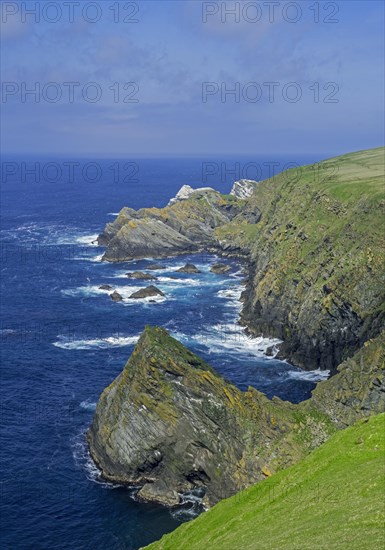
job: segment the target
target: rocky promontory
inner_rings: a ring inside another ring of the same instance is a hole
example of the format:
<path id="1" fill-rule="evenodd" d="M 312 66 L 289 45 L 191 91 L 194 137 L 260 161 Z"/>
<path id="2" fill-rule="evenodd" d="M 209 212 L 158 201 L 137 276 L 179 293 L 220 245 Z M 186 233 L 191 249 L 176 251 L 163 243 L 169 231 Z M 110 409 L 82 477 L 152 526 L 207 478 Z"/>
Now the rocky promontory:
<path id="1" fill-rule="evenodd" d="M 122 373 L 101 395 L 88 437 L 91 454 L 106 480 L 141 486 L 138 497 L 176 506 L 180 500 L 179 494 L 195 488 L 203 488 L 206 493 L 205 502 L 210 505 L 265 477 L 267 472 L 275 469 L 275 458 L 279 447 L 285 464 L 291 463 L 301 450 L 291 442 L 284 441 L 295 425 L 293 414 L 294 406 L 276 399 L 271 402 L 262 394 L 252 388 L 247 392 L 242 392 L 220 377 L 212 368 L 174 339 L 163 328 L 147 327 Z"/>
<path id="2" fill-rule="evenodd" d="M 198 252 L 215 244 L 214 229 L 231 221 L 241 212 L 245 202 L 229 195 L 225 196 L 209 188 L 203 191 L 198 189 L 190 193 L 188 197 L 183 200 L 179 200 L 164 208 L 146 208 L 136 211 L 129 208 L 123 208 L 114 222 L 107 224 L 103 232 L 98 239 L 99 244 L 107 248 L 102 260 L 114 262 L 151 257 L 167 257 Z"/>
<path id="3" fill-rule="evenodd" d="M 204 502 L 209 506 L 294 463 L 327 440 L 338 429 L 350 425 L 359 418 L 383 412 L 385 389 L 384 372 L 384 333 L 377 339 L 367 343 L 360 355 L 341 365 L 339 374 L 329 380 L 319 383 L 311 399 L 296 405 L 274 398 L 270 400 L 252 386 L 244 393 L 222 378 L 206 363 L 169 335 L 165 329 L 147 326 L 123 371 L 103 393 L 98 403 L 94 419 L 87 435 L 91 454 L 106 480 L 140 487 L 137 497 L 172 506 L 179 503 L 184 492 L 199 489 L 205 495 Z"/>

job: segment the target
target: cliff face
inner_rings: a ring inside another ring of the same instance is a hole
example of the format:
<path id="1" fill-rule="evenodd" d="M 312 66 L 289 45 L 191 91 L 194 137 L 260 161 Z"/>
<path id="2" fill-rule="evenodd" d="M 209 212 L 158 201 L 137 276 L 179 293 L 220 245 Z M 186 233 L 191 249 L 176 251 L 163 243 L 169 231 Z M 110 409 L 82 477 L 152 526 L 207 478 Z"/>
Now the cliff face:
<path id="1" fill-rule="evenodd" d="M 363 416 L 367 416 L 385 411 L 385 330 L 379 336 L 366 342 L 363 346 L 353 357 L 348 359 L 338 366 L 338 373 L 327 381 L 319 382 L 312 395 L 312 399 L 303 404 L 303 408 L 312 407 L 327 414 L 336 426 L 343 428 L 354 423 Z"/>
<path id="2" fill-rule="evenodd" d="M 385 394 L 383 345 L 385 336 L 368 343 L 359 355 L 342 366 L 337 376 L 318 385 L 311 399 L 296 406 L 276 398 L 270 400 L 253 388 L 243 393 L 218 375 L 212 368 L 174 339 L 164 329 L 147 326 L 121 375 L 104 391 L 99 401 L 91 428 L 87 434 L 91 454 L 106 479 L 140 487 L 138 494 L 140 498 L 173 506 L 180 502 L 180 494 L 197 488 L 205 494 L 205 504 L 212 505 L 296 462 L 326 440 L 337 429 L 349 425 L 359 418 L 383 411 Z"/>
<path id="3" fill-rule="evenodd" d="M 326 368 L 335 373 L 337 365 L 358 350 L 365 341 L 378 335 L 385 326 L 384 227 L 383 222 L 385 199 L 383 182 L 384 166 L 384 147 L 335 158 L 316 165 L 302 167 L 300 171 L 291 170 L 258 184 L 255 192 L 247 202 L 247 208 L 258 210 L 263 214 L 257 225 L 241 223 L 241 215 L 231 223 L 218 228 L 215 233 L 221 245 L 225 248 L 227 243 L 248 250 L 250 261 L 249 281 L 244 295 L 243 322 L 254 333 L 276 336 L 284 340 L 280 355 L 305 368 Z"/>

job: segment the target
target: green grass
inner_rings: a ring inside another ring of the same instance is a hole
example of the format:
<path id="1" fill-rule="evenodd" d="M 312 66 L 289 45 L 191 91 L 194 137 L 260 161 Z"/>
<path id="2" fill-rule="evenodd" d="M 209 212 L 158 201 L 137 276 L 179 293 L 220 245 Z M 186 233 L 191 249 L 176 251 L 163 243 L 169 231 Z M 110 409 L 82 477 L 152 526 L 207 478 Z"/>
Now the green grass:
<path id="1" fill-rule="evenodd" d="M 221 502 L 195 520 L 181 526 L 176 530 L 146 548 L 153 550 L 203 550 L 248 550 L 377 550 L 385 547 L 385 447 L 385 413 L 360 421 L 351 427 L 336 433 L 331 439 L 297 464 L 234 496 Z"/>

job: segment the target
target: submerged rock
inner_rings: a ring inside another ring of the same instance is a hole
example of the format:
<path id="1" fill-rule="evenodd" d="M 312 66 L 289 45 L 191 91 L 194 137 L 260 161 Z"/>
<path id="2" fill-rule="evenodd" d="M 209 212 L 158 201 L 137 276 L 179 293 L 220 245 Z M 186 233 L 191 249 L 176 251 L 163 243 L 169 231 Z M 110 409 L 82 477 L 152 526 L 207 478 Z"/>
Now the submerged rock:
<path id="1" fill-rule="evenodd" d="M 113 288 L 113 287 L 107 284 L 104 284 L 100 286 L 99 285 L 99 289 L 104 290 L 112 290 Z"/>
<path id="2" fill-rule="evenodd" d="M 110 296 L 113 301 L 118 302 L 123 300 L 123 297 L 116 291 L 114 291 Z"/>
<path id="3" fill-rule="evenodd" d="M 130 272 L 126 273 L 126 276 L 130 278 L 141 280 L 156 280 L 157 278 L 153 275 L 139 271 L 133 271 L 135 272 Z"/>
<path id="4" fill-rule="evenodd" d="M 180 267 L 177 271 L 179 272 L 186 273 L 201 273 L 201 272 L 195 265 L 191 263 L 190 263 L 185 264 L 181 269 Z"/>
<path id="5" fill-rule="evenodd" d="M 221 263 L 217 263 L 212 266 L 210 270 L 212 273 L 219 274 L 224 274 L 230 271 L 231 269 L 232 268 L 228 265 Z"/>
<path id="6" fill-rule="evenodd" d="M 129 298 L 132 299 L 141 299 L 149 297 L 158 296 L 165 296 L 165 294 L 159 289 L 153 285 L 151 285 L 147 287 L 131 294 Z"/>

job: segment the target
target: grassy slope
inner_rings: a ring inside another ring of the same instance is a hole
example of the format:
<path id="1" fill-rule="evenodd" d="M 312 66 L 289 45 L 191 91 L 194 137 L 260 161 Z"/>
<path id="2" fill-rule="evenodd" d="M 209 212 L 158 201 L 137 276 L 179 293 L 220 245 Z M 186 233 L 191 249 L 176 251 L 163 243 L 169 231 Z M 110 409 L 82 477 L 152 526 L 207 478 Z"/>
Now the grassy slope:
<path id="1" fill-rule="evenodd" d="M 385 546 L 385 531 L 384 527 L 385 511 L 384 455 L 385 413 L 358 422 L 353 426 L 337 433 L 327 442 L 296 465 L 281 472 L 229 499 L 222 501 L 209 511 L 148 547 L 153 550 L 199 550 L 206 548 L 217 550 L 251 549 L 256 550 L 333 550 L 337 549 L 356 550 L 374 550 Z"/>

